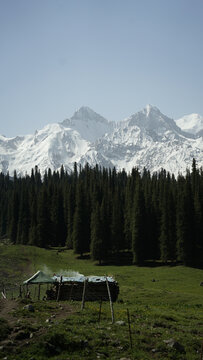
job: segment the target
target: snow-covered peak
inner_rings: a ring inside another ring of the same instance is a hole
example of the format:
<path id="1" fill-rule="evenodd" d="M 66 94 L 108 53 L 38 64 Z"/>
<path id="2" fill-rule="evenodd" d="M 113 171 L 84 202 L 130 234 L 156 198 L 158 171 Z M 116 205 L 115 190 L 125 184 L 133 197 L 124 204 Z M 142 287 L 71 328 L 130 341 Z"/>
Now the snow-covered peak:
<path id="1" fill-rule="evenodd" d="M 116 124 L 107 120 L 103 117 L 88 107 L 83 106 L 73 114 L 73 116 L 69 119 L 64 120 L 61 124 L 64 128 L 68 128 L 74 130 L 78 132 L 82 138 L 90 142 L 94 142 L 100 138 L 106 133 L 111 131 L 112 127 Z"/>
<path id="2" fill-rule="evenodd" d="M 191 113 L 193 114 L 186 115 L 176 120 L 175 121 L 177 125 L 178 126 L 184 131 L 195 135 L 202 131 L 203 131 L 203 116 L 200 115 L 195 113 Z"/>
<path id="3" fill-rule="evenodd" d="M 71 118 L 71 120 L 76 120 L 89 121 L 89 120 L 91 121 L 108 123 L 108 121 L 100 115 L 88 107 L 84 106 L 82 106 L 76 111 L 75 112 Z"/>
<path id="4" fill-rule="evenodd" d="M 151 105 L 147 105 L 144 109 L 132 115 L 127 119 L 124 121 L 126 121 L 128 126 L 137 126 L 142 129 L 155 133 L 158 135 L 162 135 L 167 131 L 177 132 L 180 133 L 181 131 L 177 126 L 173 119 L 168 118 L 166 115 L 162 114 L 158 108 L 156 107 Z"/>
<path id="5" fill-rule="evenodd" d="M 146 106 L 142 111 L 147 117 L 151 115 L 149 114 L 155 114 L 153 115 L 157 114 L 156 115 L 161 113 L 159 109 L 157 107 L 150 105 L 152 104 L 147 104 Z"/>

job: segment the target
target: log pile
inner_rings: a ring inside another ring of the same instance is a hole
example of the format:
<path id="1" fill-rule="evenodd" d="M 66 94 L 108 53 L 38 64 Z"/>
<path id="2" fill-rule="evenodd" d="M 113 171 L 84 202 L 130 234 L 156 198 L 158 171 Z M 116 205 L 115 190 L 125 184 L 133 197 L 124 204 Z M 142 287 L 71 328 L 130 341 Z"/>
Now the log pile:
<path id="1" fill-rule="evenodd" d="M 61 284 L 57 283 L 53 285 L 51 289 L 46 291 L 47 300 L 56 300 L 59 293 L 59 300 L 70 300 L 81 301 L 82 299 L 83 290 L 84 286 L 84 282 L 64 282 Z M 109 301 L 109 297 L 107 287 L 106 281 L 96 282 L 91 282 L 87 281 L 85 291 L 85 301 L 96 301 L 98 300 Z M 109 287 L 111 295 L 112 300 L 114 303 L 117 299 L 119 292 L 119 287 L 116 281 L 109 282 Z M 60 290 L 58 289 L 60 285 Z"/>

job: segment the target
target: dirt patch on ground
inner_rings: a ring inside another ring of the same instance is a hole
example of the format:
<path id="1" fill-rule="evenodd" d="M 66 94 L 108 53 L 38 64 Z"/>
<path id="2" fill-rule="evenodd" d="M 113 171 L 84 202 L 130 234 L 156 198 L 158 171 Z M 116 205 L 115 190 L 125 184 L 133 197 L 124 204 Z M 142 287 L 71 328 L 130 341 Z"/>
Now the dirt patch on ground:
<path id="1" fill-rule="evenodd" d="M 42 335 L 46 334 L 49 329 L 53 327 L 61 321 L 73 315 L 75 311 L 71 305 L 67 303 L 47 302 L 49 301 L 41 302 L 32 302 L 26 304 L 27 301 L 21 300 L 8 300 L 0 299 L 0 318 L 6 320 L 10 329 L 8 335 L 2 339 L 0 339 L 0 351 L 6 352 L 19 353 L 24 346 L 28 346 L 34 342 L 38 341 Z M 32 311 L 28 310 L 30 305 L 33 309 Z"/>
<path id="2" fill-rule="evenodd" d="M 17 309 L 19 305 L 17 301 L 4 299 L 0 299 L 0 318 L 2 318 L 6 320 L 11 324 L 14 322 L 16 322 L 16 319 L 13 318 L 13 312 Z"/>
<path id="3" fill-rule="evenodd" d="M 15 312 L 26 307 L 26 303 L 24 304 L 18 300 L 0 299 L 0 318 L 3 318 L 9 322 L 9 324 L 15 323 L 18 319 L 19 320 L 16 316 Z M 48 318 L 51 317 L 58 320 L 61 320 L 66 318 L 75 311 L 71 305 L 66 303 L 48 302 L 43 302 L 45 308 L 46 308 L 46 303 L 47 305 Z M 29 318 L 29 320 L 32 324 L 32 322 L 36 322 L 36 318 Z M 32 305 L 35 310 L 35 303 L 31 302 Z M 38 314 L 40 315 L 40 310 L 37 309 Z M 27 313 L 28 317 L 29 317 L 29 312 L 27 309 Z M 26 315 L 25 318 L 26 320 Z"/>

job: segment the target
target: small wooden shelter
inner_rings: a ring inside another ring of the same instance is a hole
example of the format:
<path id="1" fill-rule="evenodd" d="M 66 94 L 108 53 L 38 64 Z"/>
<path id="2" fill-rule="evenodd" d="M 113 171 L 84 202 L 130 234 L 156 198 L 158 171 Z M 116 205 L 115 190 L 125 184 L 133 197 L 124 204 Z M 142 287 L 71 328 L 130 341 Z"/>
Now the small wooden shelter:
<path id="1" fill-rule="evenodd" d="M 86 277 L 83 275 L 69 277 L 58 275 L 54 275 L 52 278 L 41 271 L 39 271 L 23 283 L 24 285 L 35 284 L 50 284 L 51 288 L 46 290 L 46 296 L 47 300 L 72 300 L 81 301 L 83 296 L 84 290 L 85 288 L 85 301 L 94 301 L 98 300 L 107 301 L 109 300 L 109 296 L 108 289 L 109 288 L 112 302 L 116 302 L 119 292 L 119 288 L 118 284 L 112 277 L 100 276 L 90 276 Z"/>

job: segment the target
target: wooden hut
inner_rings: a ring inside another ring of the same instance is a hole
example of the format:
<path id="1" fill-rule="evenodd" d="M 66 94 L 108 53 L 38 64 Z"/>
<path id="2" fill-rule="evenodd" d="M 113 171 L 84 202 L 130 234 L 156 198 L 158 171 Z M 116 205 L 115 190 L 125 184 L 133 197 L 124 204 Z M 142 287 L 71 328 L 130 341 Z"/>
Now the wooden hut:
<path id="1" fill-rule="evenodd" d="M 83 277 L 83 279 L 75 277 L 70 278 L 62 277 L 55 282 L 50 290 L 47 290 L 47 299 L 69 300 L 81 301 L 84 289 L 84 283 L 85 285 L 85 301 L 94 301 L 98 300 L 109 301 L 109 296 L 107 286 L 107 280 L 109 287 L 112 301 L 115 302 L 117 299 L 119 292 L 119 287 L 117 282 L 111 277 L 102 277 L 91 276 L 87 277 Z"/>
<path id="2" fill-rule="evenodd" d="M 111 299 L 114 303 L 116 301 L 119 293 L 119 288 L 118 284 L 112 277 L 100 276 L 90 276 L 86 277 L 82 275 L 68 277 L 57 275 L 51 277 L 45 274 L 41 271 L 39 271 L 23 283 L 24 285 L 35 284 L 50 284 L 51 288 L 46 290 L 46 296 L 47 300 L 72 300 L 81 301 L 85 289 L 85 301 L 94 301 L 98 300 L 107 301 L 109 300 L 109 296 L 107 286 L 107 282 L 111 295 Z"/>

